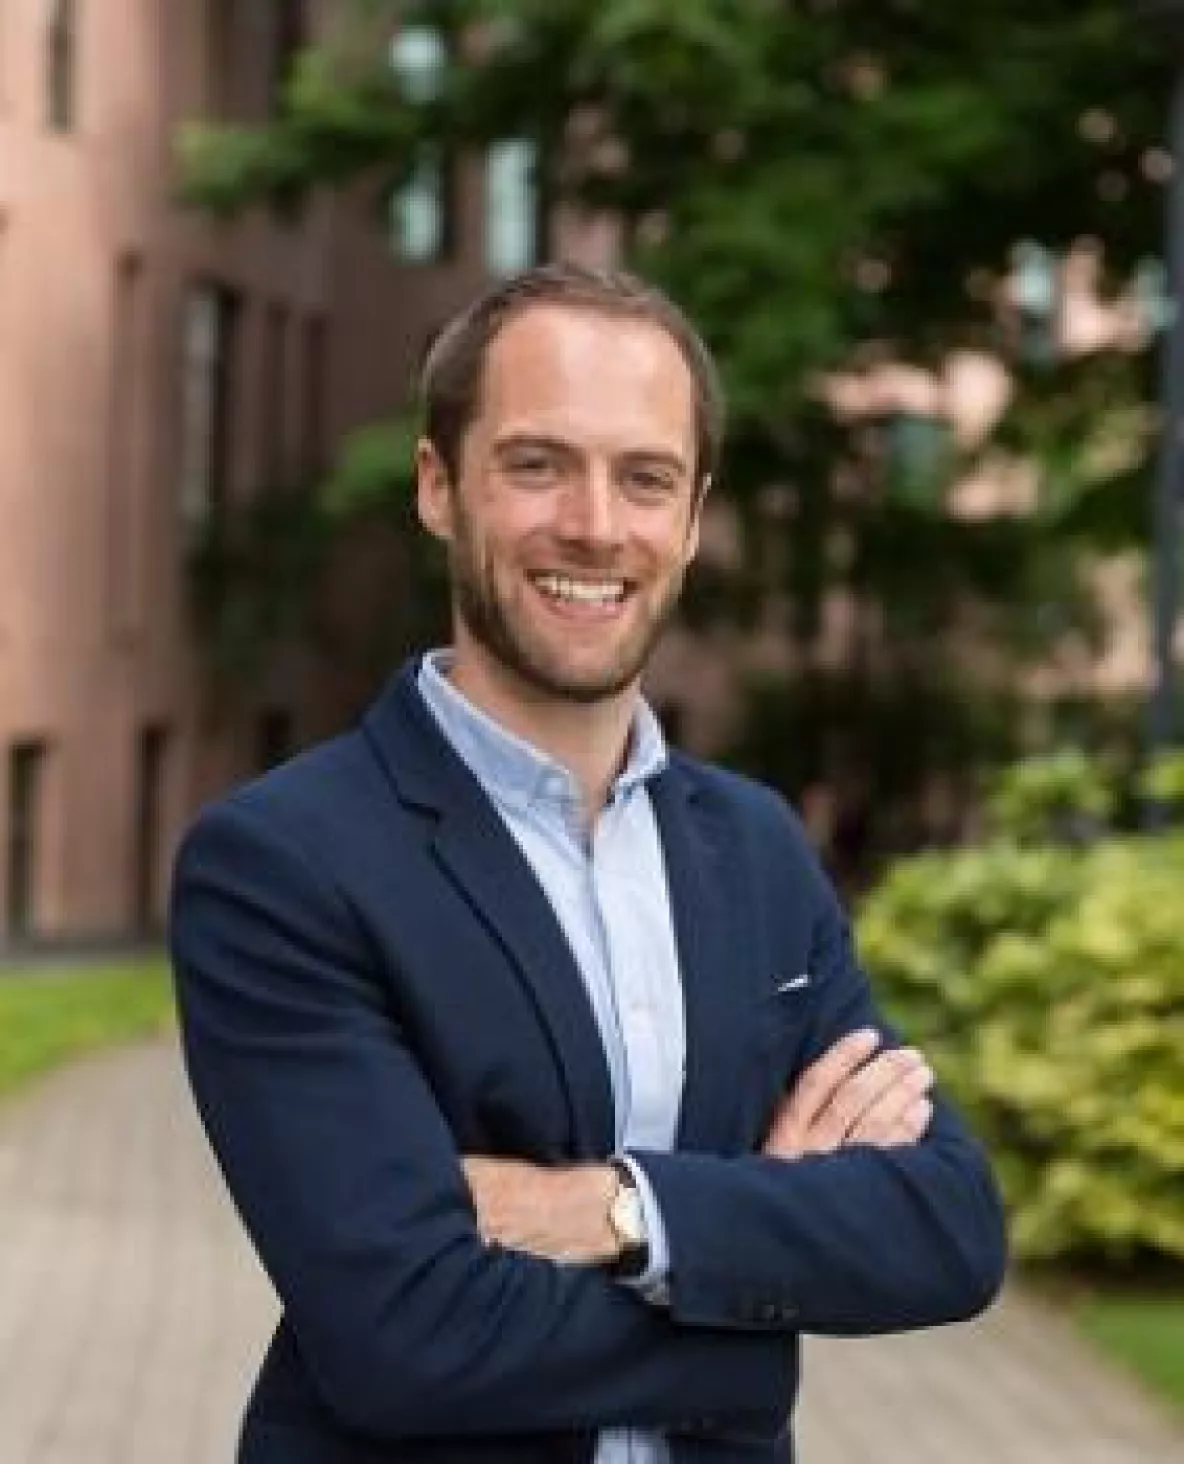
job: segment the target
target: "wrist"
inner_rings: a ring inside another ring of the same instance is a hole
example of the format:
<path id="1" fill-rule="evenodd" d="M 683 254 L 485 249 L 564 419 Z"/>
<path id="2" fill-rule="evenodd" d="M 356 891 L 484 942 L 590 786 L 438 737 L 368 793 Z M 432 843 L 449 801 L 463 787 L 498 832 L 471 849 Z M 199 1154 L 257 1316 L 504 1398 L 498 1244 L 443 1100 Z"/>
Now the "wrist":
<path id="1" fill-rule="evenodd" d="M 619 1157 L 608 1161 L 613 1183 L 608 1202 L 607 1219 L 615 1247 L 609 1266 L 610 1273 L 619 1279 L 628 1280 L 641 1276 L 649 1266 L 650 1250 L 642 1198 L 630 1166 Z"/>
<path id="2" fill-rule="evenodd" d="M 611 1266 L 615 1264 L 620 1253 L 620 1242 L 610 1220 L 610 1211 L 620 1180 L 611 1163 L 592 1165 L 587 1171 L 588 1186 L 584 1213 L 590 1225 L 589 1245 L 593 1264 Z"/>

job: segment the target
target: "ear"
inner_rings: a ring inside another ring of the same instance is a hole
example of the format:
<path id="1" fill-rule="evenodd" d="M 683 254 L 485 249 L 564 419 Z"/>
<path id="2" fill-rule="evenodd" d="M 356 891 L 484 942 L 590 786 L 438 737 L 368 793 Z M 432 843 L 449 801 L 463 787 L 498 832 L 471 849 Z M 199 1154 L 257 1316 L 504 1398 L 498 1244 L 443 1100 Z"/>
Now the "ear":
<path id="1" fill-rule="evenodd" d="M 451 484 L 447 469 L 435 445 L 428 438 L 421 438 L 416 445 L 416 484 L 418 517 L 424 528 L 436 538 L 449 542 L 453 533 L 453 508 Z"/>

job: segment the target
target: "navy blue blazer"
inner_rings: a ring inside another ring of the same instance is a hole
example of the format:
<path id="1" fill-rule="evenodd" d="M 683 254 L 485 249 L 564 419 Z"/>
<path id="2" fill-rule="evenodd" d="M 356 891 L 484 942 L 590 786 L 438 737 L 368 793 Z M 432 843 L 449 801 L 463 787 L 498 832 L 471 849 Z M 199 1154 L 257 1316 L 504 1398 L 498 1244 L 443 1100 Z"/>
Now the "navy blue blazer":
<path id="1" fill-rule="evenodd" d="M 467 1151 L 557 1164 L 604 1158 L 613 1148 L 612 1091 L 594 1018 L 561 928 L 513 839 L 420 700 L 411 666 L 395 679 L 357 729 L 302 756 L 204 811 L 184 841 L 175 876 L 171 937 L 187 1066 L 201 1116 L 235 1202 L 281 1300 L 284 1314 L 245 1412 L 240 1464 L 588 1463 L 598 1428 L 627 1425 L 668 1431 L 675 1461 L 789 1461 L 799 1332 L 867 1335 L 969 1317 L 997 1292 L 1006 1259 L 1000 1207 L 984 1156 L 943 1101 L 923 1142 L 887 1151 L 859 1145 L 790 1163 L 757 1154 L 780 1093 L 842 1033 L 881 1020 L 851 950 L 846 922 L 794 816 L 769 789 L 678 755 L 650 786 L 666 861 L 685 995 L 688 1064 L 675 1153 L 639 1153 L 668 1225 L 672 1266 L 669 1309 L 653 1308 L 594 1268 L 564 1267 L 481 1243 L 458 1156 Z"/>

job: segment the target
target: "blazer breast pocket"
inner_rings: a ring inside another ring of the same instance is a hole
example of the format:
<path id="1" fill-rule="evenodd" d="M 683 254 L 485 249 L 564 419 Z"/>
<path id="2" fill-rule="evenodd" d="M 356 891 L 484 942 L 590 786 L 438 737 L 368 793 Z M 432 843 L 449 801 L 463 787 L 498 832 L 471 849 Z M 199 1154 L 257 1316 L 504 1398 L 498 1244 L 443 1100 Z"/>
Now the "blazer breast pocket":
<path id="1" fill-rule="evenodd" d="M 757 1019 L 762 1045 L 776 1047 L 783 1042 L 800 1036 L 815 1011 L 815 992 L 813 980 L 807 972 L 789 977 L 775 978 L 772 986 L 758 1002 Z"/>
<path id="2" fill-rule="evenodd" d="M 778 978 L 770 990 L 758 1002 L 757 1021 L 758 1041 L 768 1081 L 776 1093 L 784 1092 L 799 1074 L 816 1010 L 817 996 L 812 979 L 804 974 L 796 977 Z"/>
<path id="3" fill-rule="evenodd" d="M 800 1075 L 816 1005 L 811 983 L 786 984 L 793 978 L 782 978 L 773 983 L 757 1001 L 754 1016 L 755 1039 L 754 1060 L 748 1093 L 746 1113 L 750 1149 L 759 1147 L 767 1133 L 778 1105 Z"/>

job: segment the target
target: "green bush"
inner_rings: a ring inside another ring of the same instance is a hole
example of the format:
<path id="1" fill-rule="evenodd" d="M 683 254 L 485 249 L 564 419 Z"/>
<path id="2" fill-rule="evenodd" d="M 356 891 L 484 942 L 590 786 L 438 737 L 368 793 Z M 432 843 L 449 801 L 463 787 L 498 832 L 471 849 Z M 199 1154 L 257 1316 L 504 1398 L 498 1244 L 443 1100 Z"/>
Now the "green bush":
<path id="1" fill-rule="evenodd" d="M 981 848 L 917 856 L 898 863 L 864 903 L 860 920 L 861 949 L 888 1009 L 931 1058 L 940 1078 L 992 1152 L 1009 1203 L 1016 1254 L 1031 1259 L 1095 1258 L 1124 1259 L 1146 1251 L 1184 1259 L 1184 833 L 1153 838 L 1128 836 L 1064 845 L 1023 844 L 1015 836 L 997 837 Z"/>
<path id="2" fill-rule="evenodd" d="M 987 802 L 987 816 L 992 827 L 1023 841 L 1038 841 L 1054 836 L 1080 841 L 1110 824 L 1118 811 L 1120 796 L 1114 780 L 1082 751 L 1074 748 L 1020 762 L 1000 777 Z"/>

